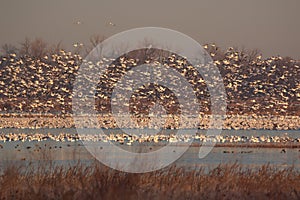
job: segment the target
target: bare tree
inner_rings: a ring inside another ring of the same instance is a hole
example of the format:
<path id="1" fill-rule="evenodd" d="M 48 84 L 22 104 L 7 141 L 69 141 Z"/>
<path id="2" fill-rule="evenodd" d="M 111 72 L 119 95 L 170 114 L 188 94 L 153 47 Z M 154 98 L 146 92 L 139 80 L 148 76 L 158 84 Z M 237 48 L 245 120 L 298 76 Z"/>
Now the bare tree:
<path id="1" fill-rule="evenodd" d="M 244 48 L 246 47 L 237 48 L 239 47 L 234 47 L 234 50 L 239 53 L 239 63 L 242 64 L 247 65 L 251 62 L 257 59 L 258 56 L 262 54 L 261 53 L 260 50 L 256 49 L 251 50 Z"/>
<path id="2" fill-rule="evenodd" d="M 31 53 L 31 42 L 29 38 L 27 37 L 26 37 L 24 42 L 20 43 L 21 47 L 20 50 L 20 54 L 23 55 L 30 55 Z"/>
<path id="3" fill-rule="evenodd" d="M 4 55 L 15 54 L 19 51 L 18 50 L 14 45 L 8 44 L 4 44 L 3 46 L 2 44 L 2 48 L 1 46 L 3 53 L 4 51 Z"/>
<path id="4" fill-rule="evenodd" d="M 88 53 L 93 50 L 96 47 L 103 41 L 104 41 L 105 37 L 103 36 L 97 35 L 93 35 L 92 37 L 91 35 L 89 42 L 90 40 L 90 45 L 87 45 L 85 48 L 86 54 L 90 54 Z M 97 52 L 96 52 L 98 56 L 100 54 L 102 50 L 102 49 L 100 45 L 97 49 Z"/>
<path id="5" fill-rule="evenodd" d="M 253 61 L 254 60 L 260 55 L 261 55 L 261 51 L 258 49 L 254 49 L 252 50 L 248 50 L 249 60 L 249 61 Z"/>
<path id="6" fill-rule="evenodd" d="M 56 44 L 53 44 L 51 47 L 50 46 L 48 50 L 50 54 L 58 54 L 60 50 L 64 49 L 63 48 L 62 45 L 62 41 L 60 41 Z"/>
<path id="7" fill-rule="evenodd" d="M 43 39 L 37 38 L 35 40 L 31 42 L 31 53 L 33 57 L 41 58 L 42 57 L 47 53 L 47 43 L 42 40 Z"/>

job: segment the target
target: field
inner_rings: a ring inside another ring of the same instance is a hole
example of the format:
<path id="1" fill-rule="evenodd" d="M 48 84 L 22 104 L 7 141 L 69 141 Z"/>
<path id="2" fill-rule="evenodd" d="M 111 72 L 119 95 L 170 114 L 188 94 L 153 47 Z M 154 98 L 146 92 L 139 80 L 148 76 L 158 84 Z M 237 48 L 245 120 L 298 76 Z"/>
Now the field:
<path id="1" fill-rule="evenodd" d="M 200 199 L 300 199 L 300 173 L 292 168 L 282 170 L 266 165 L 255 170 L 242 168 L 238 164 L 228 165 L 221 165 L 211 170 L 207 173 L 202 170 L 184 170 L 175 166 L 153 172 L 140 174 L 130 174 L 113 170 L 95 162 L 92 166 L 85 166 L 79 163 L 74 166 L 65 168 L 56 166 L 51 166 L 51 163 L 39 165 L 38 169 L 33 169 L 33 167 L 17 166 L 16 165 L 8 167 L 0 177 L 0 198 L 3 199 Z"/>

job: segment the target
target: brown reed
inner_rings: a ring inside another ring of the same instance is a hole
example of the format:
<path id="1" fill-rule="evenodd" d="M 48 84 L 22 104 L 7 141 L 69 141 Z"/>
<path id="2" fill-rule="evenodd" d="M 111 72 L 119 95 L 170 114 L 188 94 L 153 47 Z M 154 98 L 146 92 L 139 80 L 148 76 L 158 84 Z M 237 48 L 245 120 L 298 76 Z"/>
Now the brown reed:
<path id="1" fill-rule="evenodd" d="M 203 168 L 196 170 L 188 170 L 174 166 L 169 167 L 158 171 L 138 174 L 131 174 L 114 170 L 95 162 L 94 164 L 88 166 L 81 163 L 69 167 L 55 166 L 53 165 L 49 167 L 49 163 L 45 167 L 42 163 L 36 167 L 14 166 L 16 165 L 7 166 L 0 178 L 0 199 L 146 199 L 254 199 L 300 199 L 300 173 L 293 168 L 281 170 L 267 165 L 263 166 L 258 169 L 246 169 L 237 164 L 225 165 L 221 165 L 207 172 Z"/>

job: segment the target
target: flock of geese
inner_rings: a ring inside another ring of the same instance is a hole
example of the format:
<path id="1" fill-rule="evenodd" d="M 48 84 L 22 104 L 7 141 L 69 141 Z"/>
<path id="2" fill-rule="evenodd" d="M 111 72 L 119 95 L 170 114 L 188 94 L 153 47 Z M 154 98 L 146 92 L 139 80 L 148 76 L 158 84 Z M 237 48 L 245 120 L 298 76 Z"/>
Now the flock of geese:
<path id="1" fill-rule="evenodd" d="M 171 115 L 158 116 L 157 118 L 142 118 L 138 117 L 134 118 L 122 117 L 118 124 L 116 122 L 113 116 L 105 115 L 95 115 L 96 120 L 91 118 L 91 115 L 83 116 L 77 116 L 80 123 L 75 124 L 72 116 L 43 115 L 28 115 L 24 114 L 22 115 L 14 114 L 13 116 L 9 113 L 4 115 L 0 115 L 0 129 L 10 128 L 27 129 L 33 129 L 47 128 L 51 129 L 60 128 L 66 128 L 70 129 L 77 128 L 114 129 L 122 128 L 123 129 L 148 129 L 152 130 L 165 129 L 180 129 L 178 128 L 187 129 L 208 129 L 215 126 L 210 126 L 211 116 L 207 115 L 202 115 L 197 117 L 181 118 L 179 119 Z M 262 130 L 300 130 L 300 116 L 260 116 L 254 115 L 248 116 L 242 115 L 227 115 L 224 119 L 222 129 L 231 130 L 249 130 L 253 129 Z M 130 122 L 130 118 L 135 123 Z"/>
<path id="2" fill-rule="evenodd" d="M 133 134 L 129 135 L 124 133 L 118 134 L 112 134 L 82 135 L 66 133 L 54 134 L 49 133 L 45 134 L 39 133 L 32 134 L 20 133 L 11 133 L 7 134 L 0 134 L 0 142 L 6 142 L 17 141 L 21 142 L 42 141 L 48 141 L 50 140 L 60 142 L 74 142 L 81 141 L 98 142 L 100 141 L 106 143 L 112 142 L 117 144 L 126 145 L 130 146 L 134 144 L 152 144 L 159 143 L 157 144 L 176 143 L 183 144 L 187 142 L 197 141 L 200 142 L 212 141 L 223 144 L 227 144 L 236 143 L 240 144 L 247 143 L 257 143 L 280 144 L 288 143 L 291 144 L 300 144 L 300 138 L 294 138 L 287 135 L 279 136 L 248 136 L 226 135 L 211 136 L 205 135 L 180 135 L 168 134 L 170 135 L 162 134 L 151 135 L 147 134 L 141 134 L 137 135 Z"/>
<path id="3" fill-rule="evenodd" d="M 156 51 L 142 50 L 138 52 L 133 52 L 115 59 L 104 58 L 96 62 L 87 61 L 78 54 L 61 50 L 58 52 L 38 58 L 29 55 L 21 56 L 14 54 L 10 54 L 0 57 L 0 113 L 5 114 L 20 113 L 39 113 L 68 116 L 72 113 L 73 83 L 78 76 L 78 71 L 81 64 L 85 64 L 93 73 L 101 64 L 107 64 L 107 68 L 96 83 L 97 85 L 95 97 L 96 109 L 99 113 L 111 113 L 111 95 L 115 86 L 119 82 L 123 75 L 127 74 L 133 67 L 149 62 L 154 68 L 158 65 L 172 67 L 185 77 L 192 86 L 199 101 L 199 114 L 210 114 L 210 101 L 207 86 L 202 76 L 182 57 L 169 53 Z M 283 58 L 279 56 L 275 56 L 265 59 L 258 55 L 253 56 L 229 47 L 225 52 L 221 52 L 214 44 L 203 45 L 214 61 L 222 76 L 227 96 L 227 115 L 233 115 L 300 116 L 300 62 L 289 58 Z M 149 114 L 152 106 L 156 103 L 162 105 L 165 110 L 166 114 L 180 114 L 180 107 L 176 95 L 169 88 L 156 84 L 144 85 L 134 91 L 124 82 L 122 86 L 128 92 L 132 93 L 129 105 L 131 114 L 138 116 L 145 116 Z M 179 78 L 173 76 L 163 77 L 158 74 L 152 75 L 153 71 L 144 72 L 157 80 L 167 78 L 170 82 L 176 84 Z M 86 87 L 88 77 L 80 77 L 83 81 L 81 87 Z M 181 88 L 183 92 L 188 90 Z"/>

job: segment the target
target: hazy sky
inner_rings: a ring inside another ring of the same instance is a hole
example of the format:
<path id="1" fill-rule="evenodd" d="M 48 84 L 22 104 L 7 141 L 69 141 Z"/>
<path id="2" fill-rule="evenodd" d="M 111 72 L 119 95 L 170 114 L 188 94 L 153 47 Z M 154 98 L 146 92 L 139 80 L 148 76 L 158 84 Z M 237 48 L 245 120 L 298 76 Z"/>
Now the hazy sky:
<path id="1" fill-rule="evenodd" d="M 26 36 L 30 38 L 40 37 L 50 43 L 55 43 L 62 41 L 65 47 L 71 48 L 72 43 L 79 42 L 87 42 L 91 35 L 96 34 L 108 36 L 132 28 L 148 26 L 155 26 L 173 29 L 184 33 L 197 40 L 201 44 L 213 42 L 222 47 L 236 46 L 251 49 L 260 49 L 264 56 L 277 55 L 290 56 L 300 60 L 300 0 L 197 0 L 193 1 L 173 0 L 94 0 L 47 0 L 1 0 L 0 13 L 0 23 L 1 31 L 0 44 L 9 43 L 16 44 L 23 41 Z M 107 26 L 110 21 L 116 24 L 116 26 Z M 76 25 L 75 21 L 82 21 L 81 25 Z"/>

